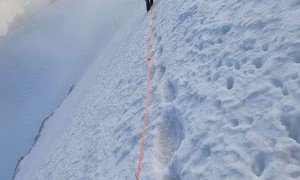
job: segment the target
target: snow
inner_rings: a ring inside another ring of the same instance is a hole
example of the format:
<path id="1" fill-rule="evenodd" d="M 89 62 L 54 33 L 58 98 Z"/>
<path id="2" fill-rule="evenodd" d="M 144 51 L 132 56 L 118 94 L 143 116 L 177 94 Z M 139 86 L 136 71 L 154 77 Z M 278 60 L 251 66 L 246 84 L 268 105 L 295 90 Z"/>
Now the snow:
<path id="1" fill-rule="evenodd" d="M 58 1 L 45 9 L 40 13 L 21 27 L 11 32 L 0 39 L 0 121 L 1 125 L 0 130 L 0 179 L 8 179 L 12 177 L 15 168 L 18 161 L 21 157 L 26 155 L 30 148 L 39 137 L 38 133 L 42 122 L 51 116 L 55 110 L 63 101 L 74 88 L 79 80 L 94 60 L 96 55 L 101 52 L 114 35 L 123 24 L 117 21 L 127 13 L 122 14 L 118 13 L 114 16 L 109 17 L 105 16 L 115 5 L 112 3 L 93 1 L 73 1 Z M 64 9 L 68 7 L 68 12 Z"/>
<path id="2" fill-rule="evenodd" d="M 300 104 L 299 54 L 300 42 L 299 1 L 295 0 L 282 1 L 270 0 L 263 1 L 223 0 L 208 1 L 202 0 L 189 0 L 183 1 L 157 0 L 154 5 L 155 20 L 153 57 L 151 69 L 151 89 L 149 113 L 141 175 L 141 179 L 300 179 L 300 149 L 299 140 Z M 143 121 L 147 72 L 147 50 L 149 42 L 149 17 L 145 11 L 144 2 L 139 1 L 135 9 L 130 5 L 118 7 L 132 16 L 124 16 L 124 26 L 119 29 L 114 38 L 104 50 L 95 55 L 95 61 L 70 94 L 44 125 L 40 138 L 30 152 L 19 164 L 16 179 L 133 179 L 137 166 Z M 82 6 L 82 1 L 78 0 L 73 3 L 86 9 L 91 6 Z"/>

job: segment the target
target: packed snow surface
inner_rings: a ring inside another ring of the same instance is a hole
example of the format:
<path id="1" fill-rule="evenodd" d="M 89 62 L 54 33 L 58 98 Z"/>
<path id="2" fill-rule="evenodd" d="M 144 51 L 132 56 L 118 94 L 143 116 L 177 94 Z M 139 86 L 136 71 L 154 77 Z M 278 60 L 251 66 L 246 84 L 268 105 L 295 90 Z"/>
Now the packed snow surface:
<path id="1" fill-rule="evenodd" d="M 234 0 L 184 0 L 156 0 L 154 4 L 154 45 L 152 53 L 150 106 L 141 175 L 141 179 L 237 179 L 300 179 L 300 174 L 300 17 L 300 2 L 296 0 L 279 1 L 275 0 L 260 1 Z M 102 52 L 98 54 L 94 63 L 64 102 L 46 123 L 39 139 L 31 151 L 21 162 L 17 169 L 16 179 L 133 179 L 136 171 L 142 132 L 147 72 L 147 50 L 149 43 L 149 16 L 145 11 L 144 2 L 139 0 L 139 6 L 122 6 L 132 16 L 124 18 L 128 22 L 126 28 L 121 28 L 114 40 Z M 77 0 L 77 4 L 85 2 Z"/>

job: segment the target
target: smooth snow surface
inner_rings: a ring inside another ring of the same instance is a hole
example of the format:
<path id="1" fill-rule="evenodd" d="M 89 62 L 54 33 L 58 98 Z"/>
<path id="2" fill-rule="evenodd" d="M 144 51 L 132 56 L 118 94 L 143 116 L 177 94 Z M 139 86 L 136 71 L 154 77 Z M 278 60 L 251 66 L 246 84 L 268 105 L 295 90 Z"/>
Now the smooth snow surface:
<path id="1" fill-rule="evenodd" d="M 0 179 L 6 180 L 12 177 L 18 161 L 21 157 L 26 155 L 30 148 L 39 137 L 38 135 L 42 121 L 47 119 L 63 101 L 66 97 L 76 86 L 77 81 L 81 78 L 83 74 L 97 56 L 105 47 L 124 24 L 121 19 L 128 14 L 121 11 L 114 14 L 114 16 L 109 16 L 116 5 L 108 1 L 76 0 L 65 0 L 58 1 L 45 9 L 38 15 L 19 28 L 0 39 L 0 148 Z M 120 8 L 127 7 L 122 1 Z M 135 2 L 128 5 L 135 6 Z"/>
<path id="2" fill-rule="evenodd" d="M 250 179 L 300 179 L 300 50 L 300 2 L 296 0 L 279 1 L 275 0 L 255 0 L 251 1 L 241 0 L 188 0 L 184 1 L 158 0 L 154 4 L 155 21 L 153 58 L 151 70 L 151 90 L 149 119 L 141 175 L 141 179 L 182 179 L 186 180 L 205 179 L 229 179 L 233 180 Z M 139 1 L 139 7 L 124 6 L 124 11 L 132 14 L 126 28 L 122 29 L 106 49 L 98 54 L 96 61 L 77 85 L 74 90 L 46 123 L 38 142 L 20 164 L 16 179 L 134 179 L 139 152 L 144 113 L 147 67 L 147 50 L 149 42 L 149 17 L 146 13 L 144 1 Z"/>

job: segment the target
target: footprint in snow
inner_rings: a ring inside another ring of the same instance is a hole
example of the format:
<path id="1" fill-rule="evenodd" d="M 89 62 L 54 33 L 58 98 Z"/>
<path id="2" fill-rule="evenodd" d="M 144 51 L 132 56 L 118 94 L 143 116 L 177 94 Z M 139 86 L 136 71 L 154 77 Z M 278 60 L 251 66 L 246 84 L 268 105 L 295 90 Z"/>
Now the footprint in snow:
<path id="1" fill-rule="evenodd" d="M 300 51 L 298 50 L 296 51 L 294 51 L 288 54 L 292 59 L 293 59 L 294 63 L 299 64 L 300 62 Z"/>
<path id="2" fill-rule="evenodd" d="M 300 143 L 300 130 L 299 132 L 300 126 L 300 113 L 294 113 L 296 114 L 291 114 L 285 115 L 281 117 L 281 122 L 283 126 L 285 126 L 286 129 L 290 138 L 294 139 L 299 145 Z"/>
<path id="3" fill-rule="evenodd" d="M 162 169 L 167 167 L 172 157 L 179 147 L 181 143 L 184 138 L 183 125 L 181 124 L 181 120 L 179 110 L 172 106 L 166 109 L 162 114 L 162 116 L 158 123 L 156 128 L 154 131 L 154 160 L 158 169 L 159 170 L 163 170 Z"/>
<path id="4" fill-rule="evenodd" d="M 162 94 L 165 102 L 167 103 L 171 103 L 172 102 L 177 98 L 179 92 L 178 88 L 179 89 L 177 82 L 173 80 L 169 79 L 168 79 L 163 86 L 162 90 Z"/>
<path id="5" fill-rule="evenodd" d="M 289 95 L 289 91 L 287 86 L 285 85 L 284 84 L 280 79 L 276 78 L 271 78 L 270 81 L 272 85 L 276 88 L 281 88 L 282 92 L 282 93 L 284 96 L 288 96 Z"/>
<path id="6" fill-rule="evenodd" d="M 232 89 L 234 85 L 234 81 L 233 77 L 228 77 L 226 80 L 226 85 L 228 90 L 231 90 Z"/>
<path id="7" fill-rule="evenodd" d="M 269 161 L 269 157 L 266 153 L 262 152 L 259 153 L 255 156 L 254 161 L 252 167 L 252 171 L 256 176 L 260 177 L 263 173 L 264 171 L 267 167 Z"/>
<path id="8" fill-rule="evenodd" d="M 150 71 L 151 84 L 151 88 L 150 92 L 153 93 L 156 91 L 157 87 L 157 86 L 160 82 L 164 75 L 166 71 L 166 66 L 163 64 L 159 64 L 161 65 L 152 65 Z"/>
<path id="9" fill-rule="evenodd" d="M 254 49 L 256 45 L 256 39 L 252 39 L 248 38 L 250 39 L 245 39 L 240 46 L 240 50 L 241 49 L 245 51 L 249 51 Z"/>
<path id="10" fill-rule="evenodd" d="M 227 153 L 226 151 L 223 155 L 223 159 L 225 163 L 235 163 L 235 162 L 239 161 L 240 157 L 240 156 L 237 152 L 233 151 L 228 151 Z"/>
<path id="11" fill-rule="evenodd" d="M 264 64 L 265 63 L 262 58 L 258 57 L 260 58 L 257 58 L 253 60 L 253 65 L 257 68 L 255 69 L 260 69 Z"/>
<path id="12" fill-rule="evenodd" d="M 166 71 L 166 66 L 164 64 L 160 64 L 160 65 L 155 66 L 153 75 L 153 79 L 155 83 L 161 82 L 160 81 L 163 77 Z"/>

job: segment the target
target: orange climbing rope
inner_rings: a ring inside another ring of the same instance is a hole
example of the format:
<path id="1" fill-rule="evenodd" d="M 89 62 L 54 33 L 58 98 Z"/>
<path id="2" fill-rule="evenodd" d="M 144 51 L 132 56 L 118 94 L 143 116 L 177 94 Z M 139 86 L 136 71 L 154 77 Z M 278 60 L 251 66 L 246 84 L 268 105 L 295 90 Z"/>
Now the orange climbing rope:
<path id="1" fill-rule="evenodd" d="M 153 8 L 154 7 L 153 5 L 150 11 L 150 38 L 148 50 L 147 61 L 147 83 L 146 98 L 146 102 L 144 116 L 144 123 L 142 133 L 142 142 L 141 142 L 139 158 L 138 163 L 138 167 L 137 171 L 135 175 L 137 180 L 139 180 L 141 170 L 141 166 L 143 155 L 144 146 L 147 123 L 147 120 L 149 105 L 150 87 L 151 83 L 150 75 L 151 59 L 151 52 L 153 44 L 153 27 L 154 23 Z"/>

